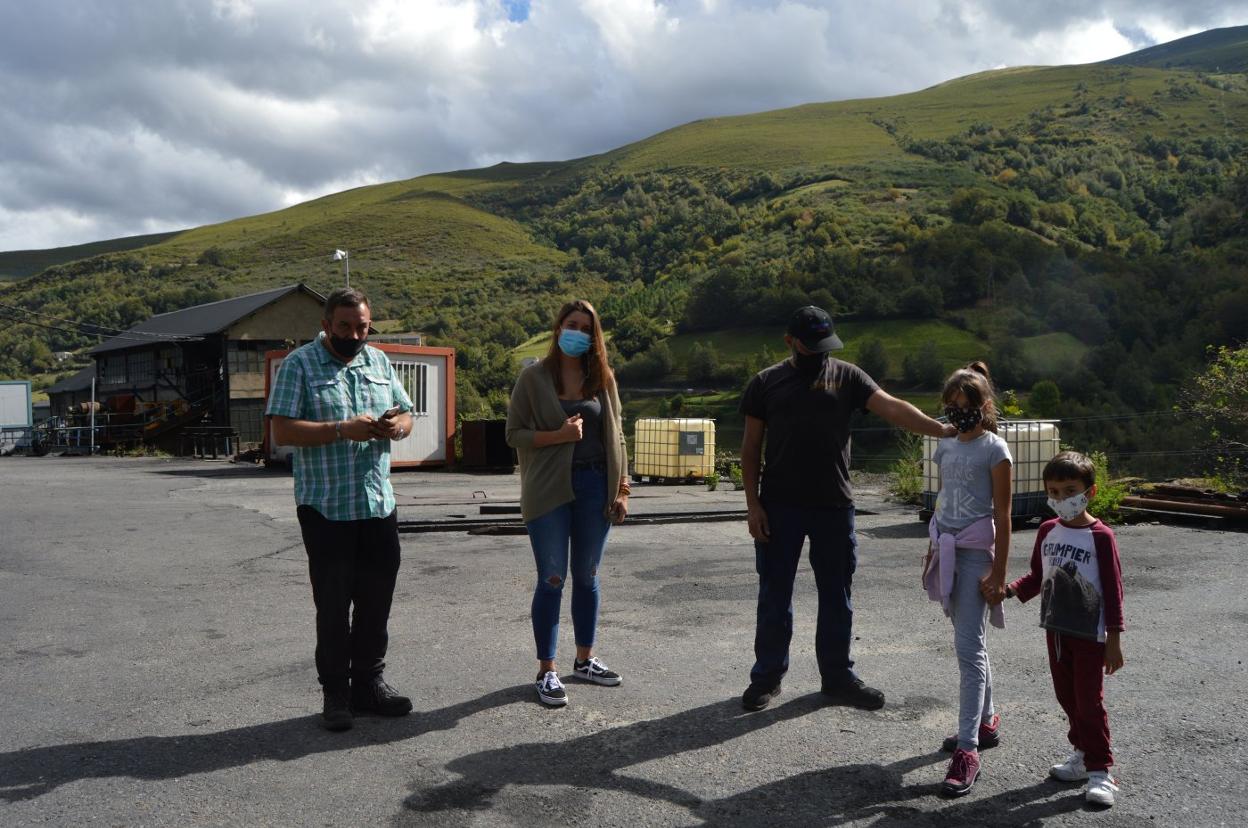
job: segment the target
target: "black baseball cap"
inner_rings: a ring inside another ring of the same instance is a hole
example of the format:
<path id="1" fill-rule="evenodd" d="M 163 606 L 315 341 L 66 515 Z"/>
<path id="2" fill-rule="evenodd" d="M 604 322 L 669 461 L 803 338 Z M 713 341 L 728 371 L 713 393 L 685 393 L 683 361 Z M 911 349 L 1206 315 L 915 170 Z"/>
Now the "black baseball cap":
<path id="1" fill-rule="evenodd" d="M 831 316 L 821 308 L 814 306 L 804 306 L 795 312 L 789 324 L 787 333 L 798 340 L 808 350 L 814 353 L 823 353 L 844 348 L 843 344 L 835 333 Z"/>

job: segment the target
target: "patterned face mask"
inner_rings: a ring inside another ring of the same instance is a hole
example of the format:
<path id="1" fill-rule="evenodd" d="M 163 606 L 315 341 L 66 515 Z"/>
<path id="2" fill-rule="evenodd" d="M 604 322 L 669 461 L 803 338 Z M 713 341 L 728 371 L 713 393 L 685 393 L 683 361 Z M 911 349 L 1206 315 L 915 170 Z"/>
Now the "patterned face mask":
<path id="1" fill-rule="evenodd" d="M 1080 516 L 1087 508 L 1089 501 L 1086 490 L 1085 492 L 1060 500 L 1049 498 L 1047 500 L 1048 505 L 1061 520 L 1068 521 L 1073 520 Z"/>
<path id="2" fill-rule="evenodd" d="M 982 420 L 982 411 L 978 408 L 960 408 L 948 405 L 945 409 L 945 414 L 949 421 L 957 428 L 960 433 L 966 433 L 972 431 Z"/>

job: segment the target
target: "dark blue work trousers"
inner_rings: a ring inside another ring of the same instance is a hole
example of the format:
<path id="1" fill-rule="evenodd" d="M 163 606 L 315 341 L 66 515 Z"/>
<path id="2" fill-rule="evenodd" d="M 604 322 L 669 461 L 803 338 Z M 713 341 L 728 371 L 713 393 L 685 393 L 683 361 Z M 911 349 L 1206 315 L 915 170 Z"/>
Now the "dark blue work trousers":
<path id="1" fill-rule="evenodd" d="M 759 587 L 755 644 L 756 661 L 751 671 L 751 681 L 768 686 L 778 685 L 789 668 L 789 649 L 793 628 L 793 591 L 797 567 L 805 540 L 809 538 L 809 558 L 818 590 L 818 611 L 815 650 L 824 687 L 838 687 L 856 679 L 850 654 L 852 627 L 851 582 L 856 566 L 856 539 L 854 531 L 854 511 L 853 506 L 817 509 L 764 501 L 769 527 L 769 542 L 755 542 Z"/>

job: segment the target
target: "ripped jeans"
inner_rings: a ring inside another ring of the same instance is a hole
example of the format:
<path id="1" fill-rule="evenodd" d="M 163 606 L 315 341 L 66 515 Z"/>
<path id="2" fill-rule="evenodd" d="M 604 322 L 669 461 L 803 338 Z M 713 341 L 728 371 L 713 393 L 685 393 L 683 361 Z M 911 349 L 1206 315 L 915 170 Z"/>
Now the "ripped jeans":
<path id="1" fill-rule="evenodd" d="M 605 515 L 607 488 L 605 467 L 572 469 L 574 499 L 526 523 L 537 569 L 537 581 L 532 603 L 532 620 L 538 660 L 553 660 L 556 654 L 562 594 L 570 562 L 573 581 L 571 607 L 576 645 L 593 647 L 599 608 L 599 569 L 611 523 Z"/>

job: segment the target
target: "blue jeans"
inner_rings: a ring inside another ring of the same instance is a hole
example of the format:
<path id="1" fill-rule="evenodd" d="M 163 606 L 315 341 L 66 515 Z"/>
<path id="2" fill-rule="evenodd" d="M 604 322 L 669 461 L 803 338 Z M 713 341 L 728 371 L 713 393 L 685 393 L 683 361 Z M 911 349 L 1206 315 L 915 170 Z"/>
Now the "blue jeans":
<path id="1" fill-rule="evenodd" d="M 755 541 L 757 571 L 760 578 L 755 645 L 756 661 L 751 671 L 751 681 L 769 686 L 779 685 L 788 668 L 793 625 L 792 597 L 796 572 L 804 541 L 810 539 L 809 559 L 818 590 L 818 612 L 815 648 L 823 686 L 836 687 L 856 679 L 850 654 L 852 622 L 851 584 L 856 565 L 856 542 L 853 507 L 810 509 L 775 503 L 763 503 L 771 534 L 768 542 Z"/>
<path id="2" fill-rule="evenodd" d="M 590 647 L 594 645 L 599 605 L 599 570 L 611 522 L 604 514 L 607 503 L 606 469 L 598 468 L 572 469 L 574 499 L 526 523 L 537 569 L 537 581 L 532 604 L 532 620 L 538 660 L 554 660 L 556 651 L 562 595 L 570 560 L 573 583 L 571 606 L 576 645 Z"/>

